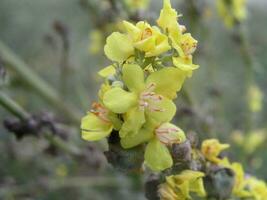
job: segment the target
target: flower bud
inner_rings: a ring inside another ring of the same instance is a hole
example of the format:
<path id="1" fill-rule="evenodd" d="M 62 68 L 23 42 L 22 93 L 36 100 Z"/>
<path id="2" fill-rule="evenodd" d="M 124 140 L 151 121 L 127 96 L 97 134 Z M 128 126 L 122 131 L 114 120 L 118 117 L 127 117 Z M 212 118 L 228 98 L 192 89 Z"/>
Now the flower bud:
<path id="1" fill-rule="evenodd" d="M 156 135 L 160 141 L 162 143 L 166 145 L 171 145 L 176 143 L 178 144 L 184 142 L 186 139 L 185 135 L 182 129 L 181 129 L 174 125 L 170 123 L 164 123 L 156 129 L 155 134 L 156 132 Z"/>

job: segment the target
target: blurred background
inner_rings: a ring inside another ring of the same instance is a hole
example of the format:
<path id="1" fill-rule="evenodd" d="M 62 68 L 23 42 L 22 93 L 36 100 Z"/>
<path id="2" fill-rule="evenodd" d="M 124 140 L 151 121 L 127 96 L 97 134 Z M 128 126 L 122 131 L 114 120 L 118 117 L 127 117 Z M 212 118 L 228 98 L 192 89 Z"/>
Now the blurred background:
<path id="1" fill-rule="evenodd" d="M 102 152 L 107 148 L 105 141 L 96 143 L 85 142 L 80 139 L 79 121 L 97 98 L 97 92 L 103 80 L 96 74 L 100 69 L 110 64 L 103 52 L 105 37 L 115 30 L 121 30 L 119 22 L 123 19 L 134 21 L 146 20 L 154 24 L 162 5 L 162 0 L 143 1 L 140 5 L 130 0 L 0 0 L 0 74 L 1 78 L 0 101 L 0 199 L 85 199 L 94 200 L 117 199 L 137 200 L 145 199 L 143 192 L 144 178 L 136 174 L 126 174 L 112 168 L 107 162 Z M 231 160 L 242 162 L 247 172 L 267 180 L 267 157 L 266 153 L 267 137 L 267 109 L 266 105 L 267 83 L 267 25 L 267 2 L 263 0 L 248 0 L 246 6 L 246 18 L 233 27 L 227 26 L 222 16 L 219 14 L 214 0 L 172 0 L 172 5 L 184 16 L 178 19 L 198 41 L 199 45 L 193 61 L 201 66 L 185 84 L 186 94 L 182 91 L 176 101 L 178 111 L 174 122 L 189 134 L 196 134 L 200 140 L 214 137 L 219 138 L 222 142 L 231 144 L 231 149 L 226 152 Z"/>

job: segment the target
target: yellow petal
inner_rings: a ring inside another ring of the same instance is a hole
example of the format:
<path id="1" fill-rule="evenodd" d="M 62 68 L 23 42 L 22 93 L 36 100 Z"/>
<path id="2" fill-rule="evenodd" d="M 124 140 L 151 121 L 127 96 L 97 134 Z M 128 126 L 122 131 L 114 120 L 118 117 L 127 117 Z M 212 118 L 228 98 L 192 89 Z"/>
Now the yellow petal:
<path id="1" fill-rule="evenodd" d="M 178 15 L 175 9 L 174 10 L 171 6 L 170 0 L 164 0 L 163 7 L 163 9 L 161 10 L 159 19 L 157 21 L 158 25 L 165 31 L 170 28 L 177 25 L 176 23 L 177 21 Z"/>
<path id="2" fill-rule="evenodd" d="M 137 98 L 135 94 L 133 93 L 128 92 L 119 87 L 116 87 L 111 89 L 105 93 L 103 98 L 103 102 L 105 106 L 106 107 L 113 112 L 119 114 L 127 112 L 128 110 L 137 104 Z"/>
<path id="3" fill-rule="evenodd" d="M 151 170 L 156 171 L 161 171 L 171 167 L 173 165 L 173 161 L 169 151 L 167 147 L 161 143 L 158 139 L 154 138 L 148 144 L 145 151 L 145 163 Z"/>
<path id="4" fill-rule="evenodd" d="M 120 141 L 123 148 L 128 149 L 126 148 L 131 148 L 140 144 L 147 142 L 152 139 L 154 135 L 153 132 L 154 129 L 151 127 L 147 127 L 140 129 L 140 131 L 133 135 L 133 134 L 128 135 L 120 139 L 122 140 Z"/>
<path id="5" fill-rule="evenodd" d="M 122 75 L 123 80 L 130 91 L 135 92 L 139 92 L 144 89 L 144 73 L 140 66 L 139 66 L 135 64 L 126 64 L 123 66 Z"/>
<path id="6" fill-rule="evenodd" d="M 106 55 L 109 59 L 113 61 L 122 62 L 126 60 L 132 55 L 134 54 L 134 49 L 131 40 L 125 35 L 118 32 L 113 32 L 107 39 L 106 44 L 104 48 L 104 51 Z"/>
<path id="7" fill-rule="evenodd" d="M 98 73 L 100 76 L 105 78 L 111 75 L 114 75 L 116 72 L 116 70 L 114 66 L 113 65 L 109 65 L 111 66 L 108 66 L 98 72 Z"/>
<path id="8" fill-rule="evenodd" d="M 121 138 L 122 138 L 128 135 L 133 135 L 137 134 L 140 129 L 145 122 L 145 118 L 144 111 L 141 110 L 137 107 L 135 107 L 125 114 L 126 115 L 124 118 L 124 122 L 121 128 L 119 133 Z"/>
<path id="9" fill-rule="evenodd" d="M 170 99 L 174 99 L 176 97 L 176 93 L 180 90 L 184 82 L 186 75 L 186 73 L 176 68 L 172 67 L 168 67 L 155 72 L 150 75 L 147 79 L 146 84 L 150 84 L 152 83 L 156 85 L 156 89 L 154 91 L 158 94 L 162 95 Z"/>
<path id="10" fill-rule="evenodd" d="M 96 114 L 89 113 L 89 114 L 82 118 L 81 125 L 81 135 L 84 140 L 95 141 L 95 140 L 99 140 L 108 136 L 111 132 L 113 127 L 111 123 L 108 123 L 102 120 L 95 115 Z"/>

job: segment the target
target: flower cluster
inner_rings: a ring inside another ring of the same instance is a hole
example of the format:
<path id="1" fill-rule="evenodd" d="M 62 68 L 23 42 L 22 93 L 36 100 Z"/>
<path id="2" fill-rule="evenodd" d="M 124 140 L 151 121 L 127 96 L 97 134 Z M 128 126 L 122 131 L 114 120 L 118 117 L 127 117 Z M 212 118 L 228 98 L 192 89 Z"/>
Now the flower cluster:
<path id="1" fill-rule="evenodd" d="M 209 181 L 210 171 L 215 168 L 218 171 L 225 169 L 231 170 L 230 171 L 233 175 L 233 184 L 230 183 L 230 194 L 226 194 L 225 198 L 229 199 L 231 197 L 234 199 L 243 199 L 262 200 L 266 199 L 267 193 L 267 186 L 265 182 L 245 173 L 241 164 L 236 162 L 231 163 L 227 157 L 221 158 L 219 156 L 222 151 L 230 147 L 228 144 L 222 144 L 216 139 L 203 140 L 200 151 L 205 160 L 205 166 L 200 170 L 202 171 L 184 170 L 177 175 L 173 175 L 166 177 L 166 182 L 160 185 L 159 192 L 161 199 L 166 200 L 182 200 L 191 199 L 190 195 L 194 194 L 195 196 L 202 197 L 208 196 L 211 197 L 220 198 L 220 196 L 214 196 L 210 195 L 206 189 L 211 186 Z M 212 189 L 210 190 L 215 190 L 217 184 L 218 186 L 223 179 L 220 190 L 225 190 L 224 193 L 227 193 L 224 187 L 228 184 L 225 180 L 221 175 L 215 175 L 216 181 L 212 183 Z"/>
<path id="2" fill-rule="evenodd" d="M 139 12 L 147 10 L 148 7 L 150 3 L 150 0 L 125 0 L 117 1 L 101 0 L 103 1 L 99 2 L 101 6 L 98 6 L 99 12 L 100 13 L 111 13 L 108 15 L 111 15 L 109 19 L 104 20 L 100 18 L 100 22 L 96 23 L 96 29 L 94 29 L 90 32 L 89 37 L 89 44 L 88 49 L 90 54 L 94 55 L 102 53 L 102 49 L 105 44 L 105 40 L 106 36 L 107 36 L 114 31 L 121 28 L 123 26 L 121 22 L 121 18 L 123 15 L 123 17 L 127 16 L 127 18 L 135 18 L 139 17 Z M 116 15 L 112 15 L 110 14 L 114 12 L 114 8 L 116 12 Z"/>
<path id="3" fill-rule="evenodd" d="M 176 107 L 173 101 L 180 90 L 186 78 L 191 76 L 193 71 L 199 67 L 193 63 L 192 56 L 197 46 L 197 41 L 192 37 L 190 33 L 185 33 L 186 28 L 178 23 L 179 14 L 171 7 L 170 0 L 164 0 L 163 8 L 157 21 L 157 26 L 152 26 L 148 23 L 143 21 L 133 24 L 127 21 L 123 22 L 125 33 L 114 32 L 107 38 L 104 50 L 105 54 L 114 63 L 99 72 L 99 75 L 106 78 L 99 92 L 99 101 L 93 104 L 92 108 L 82 120 L 81 128 L 82 132 L 82 138 L 90 141 L 99 140 L 109 136 L 112 131 L 117 132 L 120 138 L 120 144 L 124 149 L 132 148 L 141 144 L 146 144 L 145 155 L 145 164 L 154 171 L 160 171 L 169 168 L 174 164 L 168 147 L 184 142 L 186 138 L 184 133 L 181 129 L 170 122 L 174 116 L 176 111 Z"/>
<path id="4" fill-rule="evenodd" d="M 199 197 L 204 197 L 207 195 L 206 194 L 203 183 L 203 177 L 206 175 L 202 172 L 189 170 L 185 170 L 180 173 L 181 174 L 175 175 L 173 175 L 166 178 L 166 182 L 161 185 L 159 189 L 159 192 L 161 200 L 181 200 L 192 199 L 191 195 L 189 194 L 193 193 Z"/>
<path id="5" fill-rule="evenodd" d="M 230 28 L 234 26 L 235 24 L 240 22 L 246 18 L 246 0 L 217 0 L 217 9 L 219 13 L 219 14 L 224 21 L 225 25 Z"/>

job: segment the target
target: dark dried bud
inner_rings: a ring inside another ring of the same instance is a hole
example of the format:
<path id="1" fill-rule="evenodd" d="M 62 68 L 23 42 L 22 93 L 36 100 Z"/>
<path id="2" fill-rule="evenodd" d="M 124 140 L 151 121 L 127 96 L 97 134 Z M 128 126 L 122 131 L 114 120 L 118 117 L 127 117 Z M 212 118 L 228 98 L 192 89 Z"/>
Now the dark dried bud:
<path id="1" fill-rule="evenodd" d="M 207 175 L 204 179 L 204 186 L 208 196 L 208 198 L 213 198 L 223 200 L 228 199 L 231 195 L 234 184 L 234 173 L 231 169 L 227 168 L 223 168 L 218 166 L 212 165 L 214 166 L 211 166 Z"/>
<path id="2" fill-rule="evenodd" d="M 191 145 L 189 140 L 187 140 L 183 143 L 179 144 L 174 144 L 172 148 L 173 155 L 173 159 L 175 163 L 178 162 L 189 162 L 191 159 Z"/>
<path id="3" fill-rule="evenodd" d="M 159 194 L 158 193 L 158 189 L 161 182 L 160 183 L 160 179 L 159 175 L 155 174 L 150 174 L 145 183 L 145 195 L 148 200 L 160 200 Z"/>

